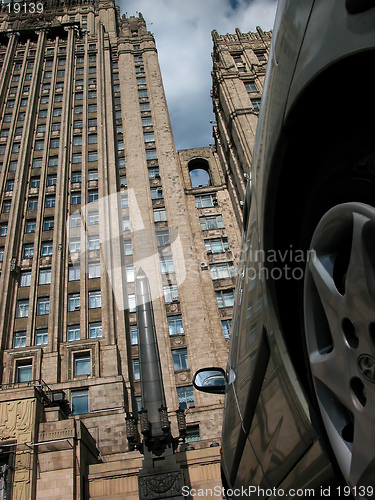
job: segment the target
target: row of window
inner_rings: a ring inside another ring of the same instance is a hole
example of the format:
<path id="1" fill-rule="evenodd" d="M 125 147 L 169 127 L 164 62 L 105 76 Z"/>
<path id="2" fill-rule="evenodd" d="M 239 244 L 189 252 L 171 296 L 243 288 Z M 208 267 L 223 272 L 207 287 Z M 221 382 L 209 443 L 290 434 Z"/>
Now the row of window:
<path id="1" fill-rule="evenodd" d="M 97 290 L 93 291 L 88 291 L 88 308 L 90 309 L 101 308 L 101 290 Z M 16 310 L 16 318 L 21 318 L 28 317 L 29 311 L 29 299 L 21 299 L 17 301 Z M 50 297 L 38 297 L 37 302 L 37 307 L 36 309 L 37 315 L 45 315 L 49 314 L 50 304 Z M 68 311 L 74 311 L 80 308 L 80 293 L 74 293 L 72 294 L 68 294 Z"/>

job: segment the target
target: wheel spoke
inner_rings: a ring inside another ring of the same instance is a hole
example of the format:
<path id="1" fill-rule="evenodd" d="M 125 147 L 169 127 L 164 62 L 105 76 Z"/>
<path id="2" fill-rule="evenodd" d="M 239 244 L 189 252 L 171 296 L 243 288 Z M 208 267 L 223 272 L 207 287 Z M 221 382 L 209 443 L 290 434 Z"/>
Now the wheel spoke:
<path id="1" fill-rule="evenodd" d="M 334 340 L 335 345 L 341 344 L 341 339 L 337 338 L 341 323 L 342 317 L 341 313 L 344 302 L 343 298 L 336 288 L 330 268 L 331 264 L 329 257 L 324 257 L 324 262 L 319 258 L 312 259 L 309 263 L 309 268 L 328 322 L 331 334 Z"/>
<path id="2" fill-rule="evenodd" d="M 357 411 L 355 415 L 353 443 L 350 470 L 350 480 L 354 486 L 360 484 L 367 486 L 375 486 L 375 462 L 374 458 L 375 442 L 375 433 L 371 431 L 374 427 L 374 406 L 373 401 L 369 401 L 365 408 L 361 411 Z"/>
<path id="3" fill-rule="evenodd" d="M 365 215 L 353 212 L 353 231 L 351 252 L 346 279 L 345 294 L 347 305 L 350 309 L 356 310 L 360 309 L 362 313 L 366 313 L 366 320 L 370 315 L 374 317 L 373 306 L 374 304 L 372 294 L 375 288 L 374 277 L 373 270 L 368 257 L 364 239 L 364 226 L 370 220 Z"/>
<path id="4" fill-rule="evenodd" d="M 349 380 L 346 380 L 345 374 L 347 373 L 345 365 L 345 358 L 341 355 L 337 355 L 337 349 L 334 349 L 331 353 L 321 355 L 317 352 L 310 354 L 310 361 L 312 373 L 315 379 L 317 379 L 335 395 L 342 405 L 349 409 L 352 407 L 352 401 L 349 389 Z"/>

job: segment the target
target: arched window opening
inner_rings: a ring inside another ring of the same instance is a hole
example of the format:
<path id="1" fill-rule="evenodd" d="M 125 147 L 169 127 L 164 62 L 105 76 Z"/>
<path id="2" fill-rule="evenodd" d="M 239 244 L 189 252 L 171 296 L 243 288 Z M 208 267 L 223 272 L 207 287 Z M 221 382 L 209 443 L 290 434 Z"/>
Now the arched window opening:
<path id="1" fill-rule="evenodd" d="M 188 163 L 191 184 L 193 188 L 210 186 L 211 184 L 210 176 L 209 171 L 209 165 L 207 161 L 203 159 L 199 158 L 200 159 L 194 159 Z"/>

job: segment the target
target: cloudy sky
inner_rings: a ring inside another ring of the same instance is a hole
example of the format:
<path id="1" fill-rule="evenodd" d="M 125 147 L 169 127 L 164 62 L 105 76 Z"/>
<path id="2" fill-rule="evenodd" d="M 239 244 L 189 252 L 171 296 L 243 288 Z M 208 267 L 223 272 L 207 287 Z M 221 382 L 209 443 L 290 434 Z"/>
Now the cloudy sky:
<path id="1" fill-rule="evenodd" d="M 127 17 L 141 12 L 146 21 L 148 29 L 155 37 L 172 126 L 177 150 L 182 149 L 205 146 L 212 142 L 212 126 L 209 121 L 214 119 L 210 95 L 212 62 L 211 57 L 212 47 L 211 30 L 216 29 L 220 34 L 233 33 L 237 27 L 243 32 L 254 31 L 258 25 L 265 31 L 272 29 L 278 0 L 117 0 L 122 14 L 127 12 Z"/>

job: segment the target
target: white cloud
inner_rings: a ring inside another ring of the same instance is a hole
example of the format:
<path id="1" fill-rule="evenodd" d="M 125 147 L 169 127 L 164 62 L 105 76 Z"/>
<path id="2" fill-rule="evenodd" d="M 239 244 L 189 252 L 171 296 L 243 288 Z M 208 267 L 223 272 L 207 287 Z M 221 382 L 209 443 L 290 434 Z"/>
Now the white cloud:
<path id="1" fill-rule="evenodd" d="M 122 14 L 127 12 L 127 17 L 141 12 L 146 21 L 148 30 L 155 35 L 162 75 L 177 149 L 206 146 L 212 141 L 212 127 L 209 122 L 213 119 L 211 100 L 210 96 L 212 63 L 211 58 L 212 47 L 211 30 L 216 29 L 220 34 L 233 33 L 237 27 L 243 32 L 254 31 L 258 25 L 265 31 L 272 29 L 276 10 L 276 0 L 230 0 L 237 6 L 234 10 L 228 0 L 123 0 L 119 3 Z"/>

